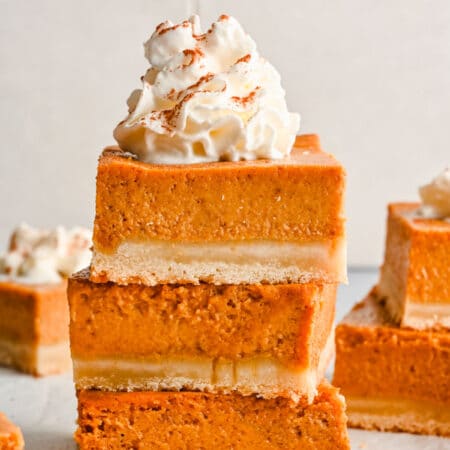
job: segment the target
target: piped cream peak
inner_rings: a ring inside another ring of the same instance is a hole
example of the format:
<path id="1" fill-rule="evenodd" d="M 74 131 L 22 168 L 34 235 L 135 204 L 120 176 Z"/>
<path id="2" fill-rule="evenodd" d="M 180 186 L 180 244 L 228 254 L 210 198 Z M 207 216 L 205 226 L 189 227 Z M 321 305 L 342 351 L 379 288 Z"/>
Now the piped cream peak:
<path id="1" fill-rule="evenodd" d="M 14 231 L 11 237 L 8 251 L 0 259 L 0 275 L 20 282 L 37 283 L 57 283 L 64 277 L 68 277 L 73 273 L 89 265 L 91 257 L 92 232 L 84 228 L 79 227 L 68 230 L 60 226 L 52 230 L 36 229 L 26 224 L 21 224 Z"/>
<path id="2" fill-rule="evenodd" d="M 442 172 L 430 183 L 421 187 L 419 191 L 422 201 L 422 206 L 420 210 L 421 215 L 429 218 L 446 219 L 450 219 L 450 166 Z"/>
<path id="3" fill-rule="evenodd" d="M 115 129 L 114 136 L 123 150 L 134 153 L 142 161 L 163 164 L 185 164 L 226 160 L 232 161 L 264 158 L 280 159 L 289 155 L 299 128 L 300 116 L 288 111 L 279 74 L 271 64 L 259 55 L 255 43 L 234 18 L 223 15 L 202 34 L 199 18 L 195 16 L 178 24 L 167 21 L 159 25 L 151 37 L 145 44 L 145 55 L 151 66 L 142 78 L 142 88 L 133 92 L 128 100 L 129 114 Z"/>

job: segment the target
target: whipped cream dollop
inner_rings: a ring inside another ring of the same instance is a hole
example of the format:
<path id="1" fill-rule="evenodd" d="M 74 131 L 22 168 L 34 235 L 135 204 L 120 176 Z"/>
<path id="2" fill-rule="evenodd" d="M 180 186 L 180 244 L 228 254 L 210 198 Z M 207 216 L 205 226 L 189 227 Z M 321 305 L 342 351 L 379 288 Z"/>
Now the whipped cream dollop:
<path id="1" fill-rule="evenodd" d="M 255 43 L 234 18 L 223 15 L 203 34 L 197 15 L 177 25 L 167 21 L 159 25 L 151 37 L 145 44 L 145 55 L 151 65 L 142 79 L 142 89 L 134 91 L 128 99 L 129 116 L 115 128 L 114 136 L 123 150 L 134 153 L 141 161 L 164 164 L 184 164 L 228 160 L 252 160 L 262 158 L 279 159 L 289 155 L 299 128 L 300 116 L 288 111 L 279 74 L 271 64 L 259 55 Z"/>
<path id="2" fill-rule="evenodd" d="M 444 171 L 437 176 L 431 183 L 420 187 L 419 191 L 422 202 L 422 205 L 419 211 L 420 215 L 427 218 L 444 219 L 450 219 L 450 167 L 447 167 Z"/>
<path id="3" fill-rule="evenodd" d="M 60 226 L 52 230 L 46 230 L 36 229 L 26 224 L 21 224 L 14 231 L 11 237 L 8 251 L 0 257 L 0 274 L 14 280 L 32 283 L 56 283 L 69 276 L 73 273 L 88 266 L 91 259 L 92 233 L 89 229 L 78 227 L 67 230 Z"/>

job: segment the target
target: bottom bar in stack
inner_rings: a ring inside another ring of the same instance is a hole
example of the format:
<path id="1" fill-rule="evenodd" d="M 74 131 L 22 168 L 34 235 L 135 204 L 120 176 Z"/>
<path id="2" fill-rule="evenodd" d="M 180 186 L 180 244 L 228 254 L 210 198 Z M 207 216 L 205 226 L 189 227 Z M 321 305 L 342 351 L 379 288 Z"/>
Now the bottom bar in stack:
<path id="1" fill-rule="evenodd" d="M 324 381 L 319 387 L 313 403 L 309 403 L 306 396 L 295 402 L 287 398 L 262 399 L 255 396 L 243 396 L 237 393 L 219 394 L 196 392 L 153 392 L 149 391 L 131 392 L 108 392 L 93 390 L 78 390 L 79 427 L 75 436 L 81 449 L 106 448 L 110 449 L 167 448 L 173 449 L 194 448 L 282 449 L 350 449 L 346 428 L 345 401 L 336 388 Z"/>
<path id="2" fill-rule="evenodd" d="M 336 328 L 336 363 L 333 384 L 341 388 L 346 400 L 350 426 L 387 431 L 403 431 L 422 434 L 450 435 L 450 331 L 423 331 L 400 327 L 388 316 L 385 302 L 374 289 L 362 302 L 358 303 Z"/>

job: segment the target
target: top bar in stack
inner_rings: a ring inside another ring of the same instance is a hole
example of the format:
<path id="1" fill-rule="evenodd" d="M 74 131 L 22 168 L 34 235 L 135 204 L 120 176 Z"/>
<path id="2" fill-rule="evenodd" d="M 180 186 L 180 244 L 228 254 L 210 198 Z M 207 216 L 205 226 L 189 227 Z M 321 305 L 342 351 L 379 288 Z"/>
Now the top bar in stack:
<path id="1" fill-rule="evenodd" d="M 168 165 L 151 164 L 137 160 L 131 155 L 117 148 L 106 149 L 100 157 L 97 180 L 96 214 L 94 230 L 94 253 L 91 269 L 91 280 L 97 282 L 112 281 L 120 284 L 139 283 L 150 285 L 161 283 L 193 283 L 206 282 L 216 284 L 265 283 L 346 282 L 346 266 L 343 197 L 345 185 L 345 170 L 333 157 L 320 149 L 318 137 L 314 135 L 297 136 L 292 153 L 283 159 Z"/>

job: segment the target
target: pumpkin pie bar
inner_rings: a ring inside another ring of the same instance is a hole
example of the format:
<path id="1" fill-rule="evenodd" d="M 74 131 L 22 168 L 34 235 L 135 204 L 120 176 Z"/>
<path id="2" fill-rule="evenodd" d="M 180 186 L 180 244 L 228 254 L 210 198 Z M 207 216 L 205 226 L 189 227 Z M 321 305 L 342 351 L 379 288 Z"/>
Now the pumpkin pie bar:
<path id="1" fill-rule="evenodd" d="M 346 282 L 346 243 L 344 227 L 343 200 L 345 181 L 344 169 L 334 157 L 322 151 L 317 135 L 298 136 L 290 156 L 277 160 L 227 161 L 191 164 L 166 165 L 143 162 L 118 148 L 107 148 L 100 157 L 97 179 L 96 213 L 94 229 L 94 252 L 91 267 L 91 280 L 96 282 L 113 281 L 120 284 L 139 283 L 150 285 L 161 283 L 200 283 L 225 284 L 335 282 Z"/>
<path id="2" fill-rule="evenodd" d="M 66 294 L 67 280 L 56 284 L 41 284 L 27 285 L 14 282 L 4 281 L 0 283 L 0 364 L 10 366 L 25 372 L 40 376 L 69 370 L 71 366 L 70 359 L 68 326 L 69 322 L 69 314 Z"/>
<path id="3" fill-rule="evenodd" d="M 62 227 L 55 230 L 38 230 L 23 224 L 12 233 L 9 249 L 0 259 L 0 364 L 13 367 L 22 371 L 38 376 L 62 372 L 71 368 L 69 337 L 69 312 L 66 292 L 68 275 L 90 259 L 90 233 L 83 229 L 64 230 Z"/>
<path id="4" fill-rule="evenodd" d="M 403 326 L 419 329 L 444 327 L 450 329 L 450 222 L 442 219 L 424 217 L 421 213 L 421 203 L 395 203 L 388 206 L 387 235 L 386 242 L 385 259 L 381 269 L 379 285 L 379 294 L 386 299 L 386 307 L 394 319 Z"/>
<path id="5" fill-rule="evenodd" d="M 116 393 L 96 391 L 78 391 L 79 412 L 78 427 L 75 436 L 81 450 L 96 448 L 120 449 L 125 448 L 166 448 L 267 449 L 341 450 L 350 448 L 346 427 L 345 403 L 338 390 L 327 383 L 322 383 L 312 405 L 305 399 L 295 402 L 287 398 L 262 399 L 255 396 L 228 395 L 192 392 L 146 392 Z"/>
<path id="6" fill-rule="evenodd" d="M 112 283 L 92 283 L 86 270 L 69 279 L 68 295 L 70 306 L 70 331 L 75 383 L 78 389 L 128 390 L 180 390 L 185 389 L 224 392 L 237 391 L 246 395 L 257 393 L 266 398 L 276 395 L 295 396 L 306 394 L 312 400 L 333 351 L 333 326 L 336 286 L 331 284 L 249 285 L 159 285 L 154 287 L 137 284 L 123 286 Z"/>
<path id="7" fill-rule="evenodd" d="M 385 431 L 404 431 L 414 433 L 450 436 L 450 333 L 444 331 L 418 330 L 400 327 L 389 316 L 385 301 L 374 289 L 361 303 L 357 304 L 336 328 L 336 362 L 333 384 L 340 388 L 346 400 L 350 426 Z"/>
<path id="8" fill-rule="evenodd" d="M 22 434 L 20 428 L 13 424 L 4 414 L 0 412 L 0 450 L 22 450 L 24 447 L 24 442 Z"/>

